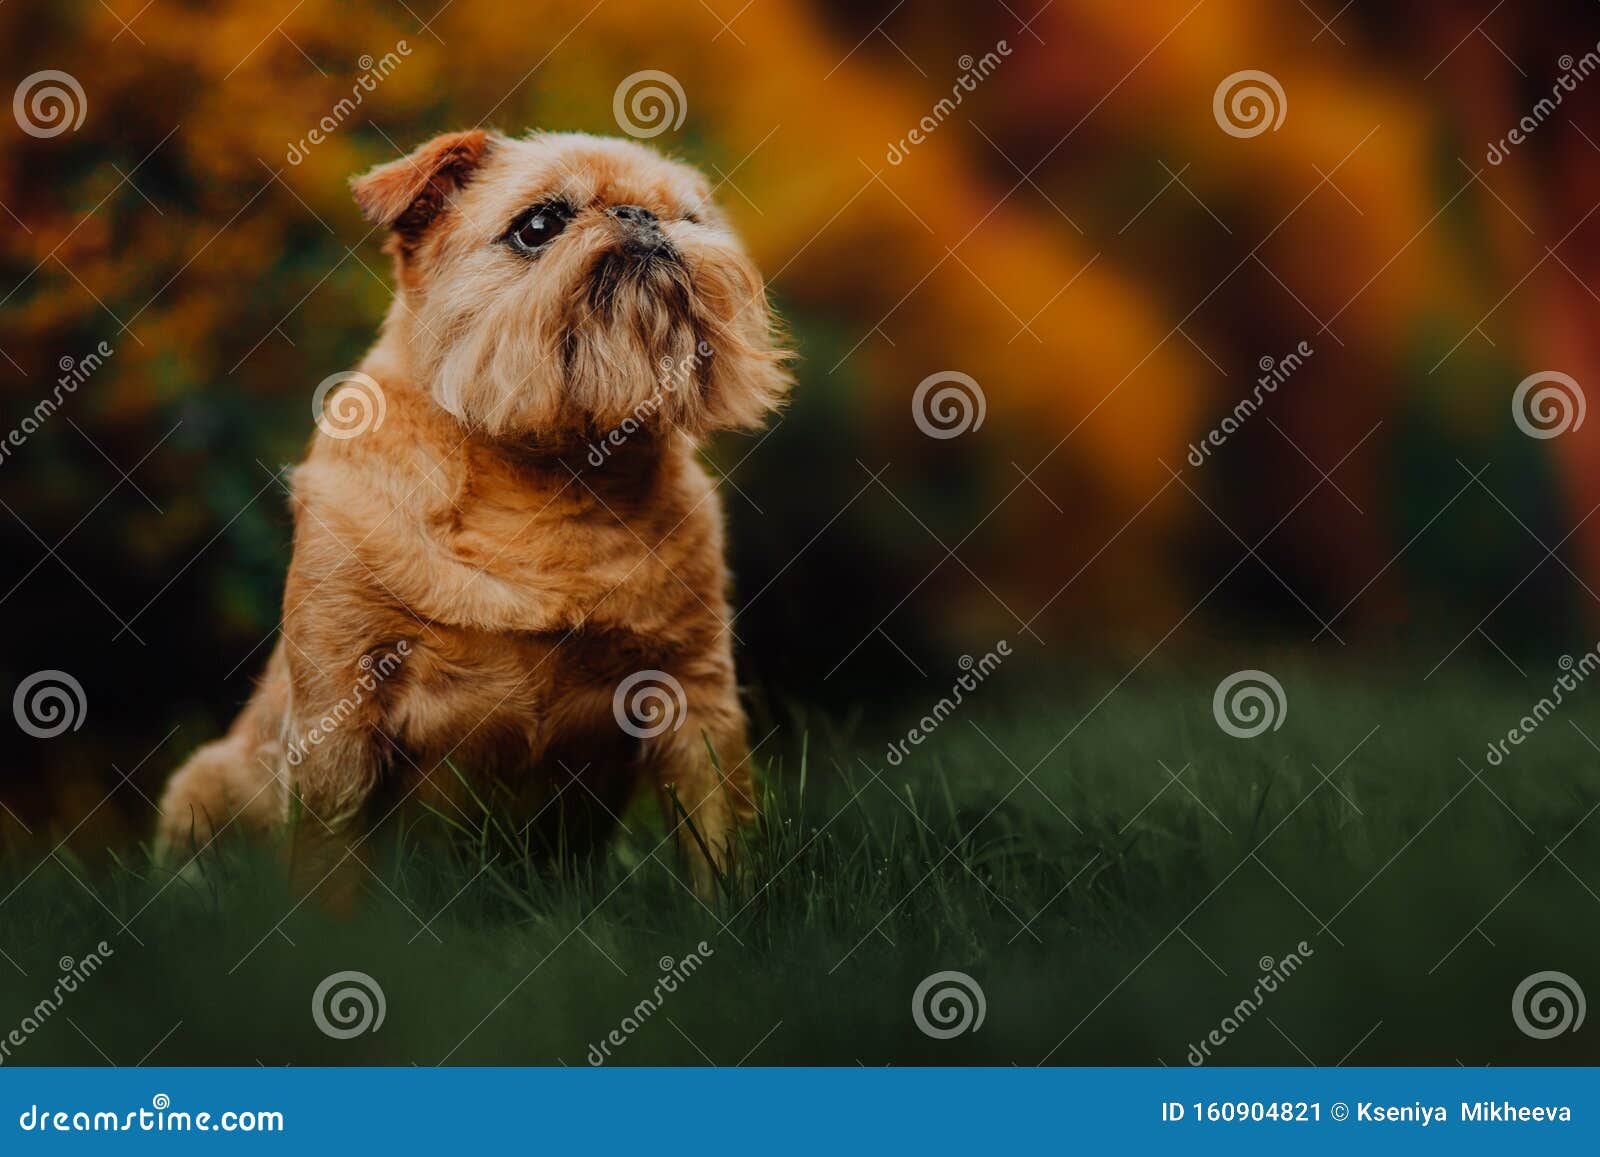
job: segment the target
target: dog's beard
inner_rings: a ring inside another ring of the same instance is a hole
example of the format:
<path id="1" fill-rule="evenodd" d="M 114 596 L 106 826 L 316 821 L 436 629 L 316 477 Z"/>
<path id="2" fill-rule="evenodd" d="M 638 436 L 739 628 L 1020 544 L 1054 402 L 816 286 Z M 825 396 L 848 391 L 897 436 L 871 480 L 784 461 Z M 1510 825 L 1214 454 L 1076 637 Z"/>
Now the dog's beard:
<path id="1" fill-rule="evenodd" d="M 562 344 L 562 372 L 565 396 L 574 404 L 590 434 L 602 434 L 625 423 L 650 427 L 684 423 L 703 410 L 706 365 L 696 351 L 704 348 L 704 314 L 697 306 L 692 277 L 675 253 L 636 254 L 615 248 L 598 256 L 584 287 L 570 297 Z"/>
<path id="2" fill-rule="evenodd" d="M 661 311 L 687 321 L 691 315 L 692 281 L 680 257 L 671 250 L 648 253 L 631 253 L 625 247 L 604 251 L 596 260 L 590 277 L 587 298 L 587 315 L 609 318 L 617 312 L 619 304 L 628 307 L 636 314 Z"/>
<path id="3" fill-rule="evenodd" d="M 605 421 L 610 392 L 593 391 L 592 384 L 601 379 L 626 379 L 647 365 L 652 379 L 666 373 L 693 378 L 696 385 L 694 350 L 702 344 L 702 325 L 694 301 L 694 287 L 689 273 L 675 254 L 634 254 L 617 250 L 606 252 L 596 261 L 585 292 L 572 300 L 563 343 L 563 372 L 570 389 L 597 407 L 594 418 Z M 617 394 L 633 394 L 635 390 L 623 387 Z M 581 390 L 580 383 L 592 386 Z"/>

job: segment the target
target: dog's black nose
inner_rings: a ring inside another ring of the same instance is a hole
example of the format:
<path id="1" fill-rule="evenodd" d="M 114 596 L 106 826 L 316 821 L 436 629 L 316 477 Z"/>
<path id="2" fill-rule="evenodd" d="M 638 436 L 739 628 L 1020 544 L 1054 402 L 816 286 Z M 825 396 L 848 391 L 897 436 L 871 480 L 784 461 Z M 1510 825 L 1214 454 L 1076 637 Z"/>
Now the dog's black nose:
<path id="1" fill-rule="evenodd" d="M 609 214 L 627 230 L 623 246 L 625 251 L 636 256 L 652 256 L 670 253 L 672 249 L 671 243 L 662 229 L 656 215 L 647 208 L 637 205 L 619 205 L 609 209 Z"/>
<path id="2" fill-rule="evenodd" d="M 613 216 L 627 224 L 640 227 L 655 225 L 658 221 L 656 215 L 645 207 L 637 205 L 626 204 L 612 207 L 609 211 Z"/>

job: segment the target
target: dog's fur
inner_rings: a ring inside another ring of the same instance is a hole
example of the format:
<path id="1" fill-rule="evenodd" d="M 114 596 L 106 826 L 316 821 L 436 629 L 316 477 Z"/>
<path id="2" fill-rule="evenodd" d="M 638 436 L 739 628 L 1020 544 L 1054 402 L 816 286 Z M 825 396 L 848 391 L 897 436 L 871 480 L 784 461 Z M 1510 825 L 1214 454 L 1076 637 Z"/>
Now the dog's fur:
<path id="1" fill-rule="evenodd" d="M 444 135 L 354 181 L 355 200 L 370 221 L 389 230 L 398 292 L 379 339 L 359 367 L 382 391 L 383 420 L 353 437 L 318 432 L 292 478 L 295 530 L 280 637 L 257 690 L 225 738 L 201 747 L 171 779 L 163 799 L 158 844 L 179 851 L 202 848 L 224 829 L 281 830 L 297 801 L 293 846 L 297 870 L 315 884 L 374 821 L 411 796 L 450 814 L 470 811 L 456 773 L 511 786 L 517 804 L 569 848 L 598 845 L 640 781 L 659 792 L 702 894 L 733 855 L 737 826 L 756 810 L 732 657 L 719 501 L 695 454 L 697 441 L 714 430 L 759 426 L 790 385 L 760 278 L 693 170 L 630 141 L 541 132 L 519 140 L 478 130 Z M 642 741 L 619 725 L 613 698 L 627 676 L 658 670 L 680 684 L 687 709 Z M 507 231 L 530 207 L 559 198 L 575 213 L 563 231 L 531 257 L 507 244 Z M 617 206 L 642 206 L 658 218 L 648 246 L 636 243 L 637 213 Z M 359 381 L 327 396 L 328 410 L 377 399 L 339 396 Z"/>

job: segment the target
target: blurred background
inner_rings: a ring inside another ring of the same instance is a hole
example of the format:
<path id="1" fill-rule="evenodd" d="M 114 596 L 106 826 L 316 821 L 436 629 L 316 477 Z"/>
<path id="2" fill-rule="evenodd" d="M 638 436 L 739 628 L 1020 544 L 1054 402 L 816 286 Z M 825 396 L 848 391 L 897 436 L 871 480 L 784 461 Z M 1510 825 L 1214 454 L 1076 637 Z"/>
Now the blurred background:
<path id="1" fill-rule="evenodd" d="M 86 689 L 87 722 L 54 741 L 0 728 L 0 838 L 102 843 L 145 831 L 158 784 L 187 751 L 227 726 L 269 651 L 291 531 L 277 471 L 303 451 L 316 383 L 359 360 L 391 298 L 387 259 L 348 197 L 347 178 L 442 131 L 478 125 L 616 132 L 626 81 L 647 69 L 669 76 L 670 123 L 640 126 L 654 145 L 703 166 L 765 272 L 801 357 L 792 407 L 767 433 L 708 446 L 730 516 L 742 672 L 760 712 L 871 721 L 949 689 L 958 657 L 1007 641 L 1033 670 L 1097 675 L 1084 707 L 1133 665 L 1198 663 L 1249 643 L 1357 671 L 1403 656 L 1515 678 L 1595 634 L 1600 576 L 1600 418 L 1529 436 L 1513 408 L 1518 384 L 1536 372 L 1600 382 L 1600 220 L 1600 12 L 1592 2 L 1174 0 L 727 0 L 483 3 L 476 0 L 13 0 L 0 6 L 1 82 L 17 99 L 0 125 L 0 421 L 16 435 L 0 447 L 0 691 L 45 668 L 67 671 Z M 924 380 L 951 371 L 970 377 L 963 433 L 929 437 Z M 69 126 L 25 131 L 42 70 L 68 73 Z M 1231 101 L 1230 77 L 1267 73 L 1266 113 Z M 1260 406 L 1208 444 L 1245 397 Z"/>

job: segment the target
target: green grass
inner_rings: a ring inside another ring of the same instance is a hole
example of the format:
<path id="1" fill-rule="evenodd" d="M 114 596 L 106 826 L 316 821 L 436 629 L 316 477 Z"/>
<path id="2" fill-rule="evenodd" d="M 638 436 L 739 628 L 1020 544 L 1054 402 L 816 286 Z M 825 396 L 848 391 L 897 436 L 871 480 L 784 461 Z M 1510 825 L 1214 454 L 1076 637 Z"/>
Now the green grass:
<path id="1" fill-rule="evenodd" d="M 1250 741 L 1225 736 L 1210 716 L 1214 679 L 1135 679 L 1082 720 L 1106 687 L 1021 692 L 995 678 L 897 769 L 883 762 L 884 747 L 910 720 L 846 734 L 814 721 L 783 726 L 765 745 L 767 822 L 749 841 L 750 895 L 706 908 L 687 892 L 647 811 L 636 808 L 614 854 L 578 872 L 555 873 L 526 853 L 495 817 L 455 817 L 473 835 L 423 840 L 426 815 L 387 826 L 359 910 L 339 918 L 292 899 L 271 855 L 234 854 L 208 863 L 202 880 L 177 879 L 128 849 L 106 863 L 17 852 L 0 888 L 0 1038 L 52 990 L 59 956 L 79 959 L 104 938 L 115 952 L 5 1063 L 298 1064 L 585 1064 L 588 1053 L 654 989 L 663 956 L 679 962 L 703 939 L 712 953 L 611 1057 L 622 1064 L 1185 1063 L 1186 1053 L 1253 991 L 1262 956 L 1279 960 L 1305 940 L 1306 961 L 1213 1055 L 1216 1064 L 1571 1063 L 1600 1060 L 1597 1025 L 1544 1042 L 1524 1036 L 1511 1020 L 1511 994 L 1522 977 L 1549 968 L 1570 973 L 1600 998 L 1600 818 L 1588 818 L 1600 795 L 1600 728 L 1583 692 L 1497 768 L 1484 765 L 1484 747 L 1528 711 L 1543 691 L 1394 672 L 1378 681 L 1298 670 L 1282 674 L 1291 707 L 1281 729 Z M 311 1020 L 312 991 L 326 975 L 354 968 L 377 978 L 387 1001 L 382 1029 L 346 1041 L 326 1038 Z M 925 1037 L 911 1018 L 912 991 L 926 975 L 955 968 L 977 978 L 988 1004 L 982 1029 L 946 1041 Z"/>

